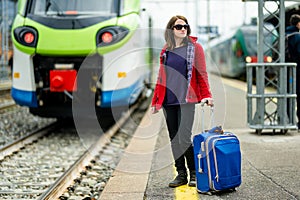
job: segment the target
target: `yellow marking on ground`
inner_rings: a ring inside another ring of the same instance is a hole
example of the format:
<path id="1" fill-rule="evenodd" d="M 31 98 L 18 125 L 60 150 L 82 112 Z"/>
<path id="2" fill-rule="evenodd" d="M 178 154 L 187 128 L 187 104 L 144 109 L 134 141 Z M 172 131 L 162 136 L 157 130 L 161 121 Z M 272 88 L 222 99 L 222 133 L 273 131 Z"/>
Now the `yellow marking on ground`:
<path id="1" fill-rule="evenodd" d="M 242 81 L 231 79 L 226 78 L 222 78 L 222 82 L 225 84 L 234 88 L 240 89 L 241 90 L 247 92 L 247 83 Z"/>
<path id="2" fill-rule="evenodd" d="M 187 185 L 182 185 L 184 186 L 177 187 L 175 190 L 175 199 L 178 200 L 197 200 L 199 199 L 198 194 L 198 193 L 195 187 L 190 187 Z"/>
<path id="3" fill-rule="evenodd" d="M 198 193 L 196 189 L 196 187 L 189 187 L 187 183 L 186 185 L 180 186 L 175 188 L 175 199 L 178 200 L 198 200 L 199 198 Z M 177 173 L 174 167 L 174 171 L 175 177 Z"/>
<path id="4" fill-rule="evenodd" d="M 231 87 L 242 90 L 242 91 L 247 92 L 247 82 L 242 81 L 234 79 L 224 78 L 223 76 L 222 81 L 223 83 Z M 277 93 L 275 89 L 271 87 L 268 87 L 264 88 L 264 90 L 265 94 L 270 93 Z M 254 85 L 252 85 L 252 94 L 255 94 L 256 92 L 256 86 Z"/>

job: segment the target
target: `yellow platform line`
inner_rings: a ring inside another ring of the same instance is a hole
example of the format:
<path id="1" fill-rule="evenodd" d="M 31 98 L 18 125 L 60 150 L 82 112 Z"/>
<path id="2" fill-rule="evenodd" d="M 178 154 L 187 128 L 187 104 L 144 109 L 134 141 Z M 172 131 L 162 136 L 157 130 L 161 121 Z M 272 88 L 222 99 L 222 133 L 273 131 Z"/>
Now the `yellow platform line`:
<path id="1" fill-rule="evenodd" d="M 197 193 L 196 187 L 190 187 L 186 184 L 187 185 L 183 185 L 175 188 L 175 199 L 178 200 L 199 200 L 198 191 Z M 175 166 L 174 169 L 174 174 L 178 174 L 176 172 Z"/>
<path id="2" fill-rule="evenodd" d="M 198 200 L 199 198 L 198 193 L 195 187 L 190 187 L 187 185 L 182 185 L 184 186 L 177 187 L 175 190 L 175 199 L 178 200 Z"/>
<path id="3" fill-rule="evenodd" d="M 241 90 L 245 92 L 247 92 L 247 82 L 241 81 L 239 80 L 226 78 L 222 77 L 222 80 L 223 84 L 224 84 L 231 87 Z M 276 90 L 274 88 L 270 87 L 266 87 L 265 89 L 264 87 L 264 91 L 267 95 L 267 93 L 276 93 Z M 252 94 L 255 94 L 256 92 L 256 86 L 254 85 L 252 85 Z"/>

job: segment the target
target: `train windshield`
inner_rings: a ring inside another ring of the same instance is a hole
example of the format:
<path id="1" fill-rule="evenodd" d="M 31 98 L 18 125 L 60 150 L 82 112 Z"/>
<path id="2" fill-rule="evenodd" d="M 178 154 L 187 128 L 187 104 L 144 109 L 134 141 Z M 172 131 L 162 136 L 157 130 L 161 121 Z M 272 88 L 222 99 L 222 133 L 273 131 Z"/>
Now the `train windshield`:
<path id="1" fill-rule="evenodd" d="M 113 16 L 117 15 L 118 11 L 118 0 L 34 0 L 29 11 L 33 15 L 47 16 L 51 15 L 60 16 L 88 15 L 105 16 Z"/>
<path id="2" fill-rule="evenodd" d="M 251 33 L 244 33 L 245 35 L 245 41 L 246 47 L 248 51 L 248 55 L 257 55 L 257 48 L 258 50 L 257 41 L 257 36 L 255 32 L 255 34 Z M 265 34 L 264 41 L 264 46 L 263 44 L 264 52 L 266 52 L 271 48 L 269 47 L 273 45 L 272 44 L 273 40 L 271 35 L 269 34 L 270 35 Z"/>

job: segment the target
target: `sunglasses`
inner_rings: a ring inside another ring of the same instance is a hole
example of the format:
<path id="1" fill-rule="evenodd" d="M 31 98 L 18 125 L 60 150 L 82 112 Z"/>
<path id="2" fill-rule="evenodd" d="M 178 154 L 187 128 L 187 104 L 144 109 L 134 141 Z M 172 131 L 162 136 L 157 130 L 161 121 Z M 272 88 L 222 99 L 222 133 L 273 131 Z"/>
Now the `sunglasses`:
<path id="1" fill-rule="evenodd" d="M 176 25 L 174 25 L 173 28 L 175 28 L 177 30 L 182 30 L 183 27 L 186 31 L 189 26 L 189 24 L 183 24 L 185 25 L 178 24 Z"/>

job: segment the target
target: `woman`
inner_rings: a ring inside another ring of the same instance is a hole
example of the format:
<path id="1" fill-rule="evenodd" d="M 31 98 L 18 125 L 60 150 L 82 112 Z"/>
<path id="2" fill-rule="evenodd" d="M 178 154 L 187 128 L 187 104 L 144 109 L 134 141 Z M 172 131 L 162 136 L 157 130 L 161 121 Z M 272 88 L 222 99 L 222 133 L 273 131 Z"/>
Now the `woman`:
<path id="1" fill-rule="evenodd" d="M 177 187 L 188 183 L 187 173 L 187 169 L 185 165 L 186 160 L 189 171 L 189 186 L 196 187 L 194 155 L 193 148 L 191 142 L 192 129 L 194 118 L 195 104 L 201 102 L 206 102 L 209 106 L 213 106 L 213 101 L 209 86 L 204 53 L 202 46 L 196 42 L 197 38 L 190 36 L 191 30 L 187 19 L 183 16 L 178 15 L 171 18 L 168 23 L 165 32 L 165 37 L 166 43 L 161 52 L 160 57 L 160 67 L 152 101 L 152 113 L 156 113 L 163 107 L 164 114 L 171 142 L 172 153 L 175 160 L 175 166 L 178 174 L 174 180 L 169 183 L 169 187 Z"/>

